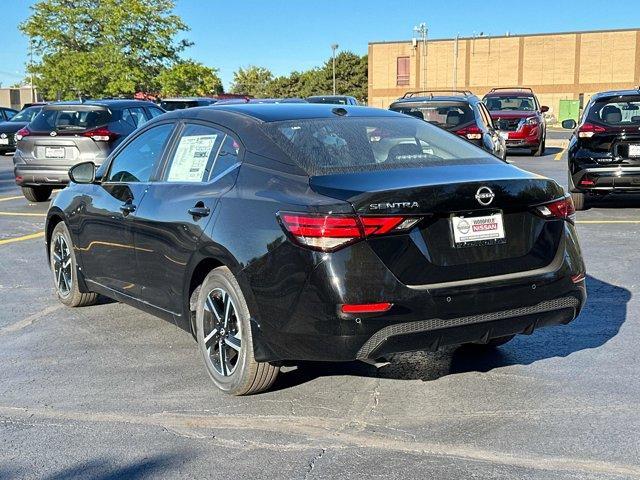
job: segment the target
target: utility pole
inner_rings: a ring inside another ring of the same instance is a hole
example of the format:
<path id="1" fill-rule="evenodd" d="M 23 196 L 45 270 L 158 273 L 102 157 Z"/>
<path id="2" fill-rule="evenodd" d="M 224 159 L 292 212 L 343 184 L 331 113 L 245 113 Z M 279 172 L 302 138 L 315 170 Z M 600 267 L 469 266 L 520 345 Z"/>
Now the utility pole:
<path id="1" fill-rule="evenodd" d="M 333 67 L 333 95 L 336 95 L 336 51 L 339 47 L 339 45 L 337 44 L 332 44 L 331 47 L 332 51 Z"/>
<path id="2" fill-rule="evenodd" d="M 413 28 L 413 31 L 420 36 L 423 46 L 422 51 L 423 49 L 423 82 L 422 80 L 423 87 L 426 91 L 427 85 L 427 41 L 428 29 L 426 24 L 427 23 L 423 22 Z"/>

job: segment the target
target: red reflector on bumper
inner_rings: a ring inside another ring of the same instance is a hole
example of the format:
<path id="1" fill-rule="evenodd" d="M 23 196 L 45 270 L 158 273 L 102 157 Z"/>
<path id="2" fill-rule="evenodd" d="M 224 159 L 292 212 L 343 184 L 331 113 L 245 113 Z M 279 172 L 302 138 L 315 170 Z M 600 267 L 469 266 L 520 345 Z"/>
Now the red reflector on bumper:
<path id="1" fill-rule="evenodd" d="M 341 309 L 343 313 L 349 314 L 364 313 L 375 313 L 386 312 L 392 307 L 393 303 L 371 303 L 369 304 L 348 304 L 342 305 Z"/>
<path id="2" fill-rule="evenodd" d="M 586 275 L 584 273 L 580 273 L 572 276 L 571 279 L 574 284 L 579 283 L 585 280 Z"/>

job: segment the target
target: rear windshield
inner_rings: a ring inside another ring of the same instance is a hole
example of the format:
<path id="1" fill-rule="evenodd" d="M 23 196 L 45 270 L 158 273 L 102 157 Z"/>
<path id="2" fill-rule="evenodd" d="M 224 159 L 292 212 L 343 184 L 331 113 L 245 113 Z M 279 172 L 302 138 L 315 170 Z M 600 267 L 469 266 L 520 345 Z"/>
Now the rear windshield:
<path id="1" fill-rule="evenodd" d="M 536 111 L 536 104 L 533 96 L 528 96 L 522 95 L 520 96 L 515 96 L 485 97 L 484 102 L 490 111 Z"/>
<path id="2" fill-rule="evenodd" d="M 346 105 L 348 100 L 344 97 L 317 97 L 315 98 L 309 98 L 306 100 L 310 103 L 327 104 L 339 104 Z"/>
<path id="3" fill-rule="evenodd" d="M 358 118 L 344 118 L 312 119 L 265 123 L 263 127 L 269 137 L 293 159 L 297 165 L 311 175 L 405 168 L 411 168 L 452 163 L 468 159 L 487 158 L 486 152 L 458 137 L 432 125 L 413 118 L 386 118 L 380 117 Z"/>
<path id="4" fill-rule="evenodd" d="M 196 101 L 162 101 L 160 105 L 163 109 L 167 111 L 171 111 L 190 108 L 197 107 L 199 103 Z"/>
<path id="5" fill-rule="evenodd" d="M 36 132 L 63 131 L 83 131 L 93 129 L 107 124 L 111 118 L 111 114 L 108 110 L 104 109 L 76 108 L 70 107 L 61 109 L 43 109 L 33 120 L 29 126 L 30 130 Z"/>
<path id="6" fill-rule="evenodd" d="M 431 102 L 427 103 L 414 105 L 396 105 L 391 107 L 392 110 L 407 114 L 447 129 L 455 129 L 460 126 L 474 121 L 475 119 L 473 111 L 469 104 L 464 102 Z"/>
<path id="7" fill-rule="evenodd" d="M 35 116 L 42 110 L 42 107 L 29 107 L 24 109 L 11 118 L 10 122 L 24 122 L 28 123 L 32 121 Z"/>
<path id="8" fill-rule="evenodd" d="M 619 97 L 601 100 L 594 103 L 587 114 L 587 121 L 595 122 L 613 126 L 636 126 L 640 125 L 640 96 L 629 96 L 627 97 Z"/>

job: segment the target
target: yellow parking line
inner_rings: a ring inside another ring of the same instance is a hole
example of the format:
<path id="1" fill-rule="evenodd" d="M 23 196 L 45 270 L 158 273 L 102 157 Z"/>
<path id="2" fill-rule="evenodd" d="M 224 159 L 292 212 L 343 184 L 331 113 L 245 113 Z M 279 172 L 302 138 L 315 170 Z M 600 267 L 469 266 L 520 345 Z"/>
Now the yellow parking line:
<path id="1" fill-rule="evenodd" d="M 566 148 L 563 148 L 562 150 L 555 155 L 554 160 L 558 161 L 561 160 L 561 159 L 563 155 L 566 150 Z"/>
<path id="2" fill-rule="evenodd" d="M 0 240 L 0 245 L 2 245 L 12 243 L 39 238 L 43 237 L 44 236 L 44 232 L 38 232 L 36 233 L 35 233 L 19 237 L 16 237 L 4 239 Z"/>
<path id="3" fill-rule="evenodd" d="M 8 197 L 0 198 L 0 202 L 14 200 L 24 198 L 23 196 L 11 196 L 13 197 Z"/>
<path id="4" fill-rule="evenodd" d="M 640 220 L 579 220 L 575 223 L 582 224 L 640 224 Z"/>
<path id="5" fill-rule="evenodd" d="M 46 214 L 42 213 L 31 213 L 11 212 L 0 212 L 0 216 L 29 216 L 42 217 L 46 217 Z"/>

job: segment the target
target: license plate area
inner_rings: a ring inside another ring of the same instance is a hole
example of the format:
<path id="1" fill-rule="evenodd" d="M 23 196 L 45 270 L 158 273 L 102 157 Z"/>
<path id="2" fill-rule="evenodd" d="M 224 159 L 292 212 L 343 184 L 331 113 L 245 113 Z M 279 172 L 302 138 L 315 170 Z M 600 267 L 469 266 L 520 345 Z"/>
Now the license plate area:
<path id="1" fill-rule="evenodd" d="M 498 132 L 500 137 L 506 140 L 509 138 L 509 132 L 507 131 L 500 131 Z"/>
<path id="2" fill-rule="evenodd" d="M 631 158 L 640 158 L 640 144 L 629 144 L 628 147 L 628 156 Z"/>
<path id="3" fill-rule="evenodd" d="M 451 230 L 453 234 L 453 247 L 460 248 L 480 246 L 487 246 L 506 243 L 506 239 L 503 215 L 501 211 L 496 211 L 483 214 L 474 213 L 472 214 L 455 214 L 450 217 Z"/>
<path id="4" fill-rule="evenodd" d="M 65 148 L 63 147 L 46 147 L 45 150 L 45 157 L 48 158 L 53 158 L 58 159 L 65 158 Z"/>
<path id="5" fill-rule="evenodd" d="M 7 138 L 0 138 L 0 145 L 8 145 L 9 143 L 9 139 Z"/>

